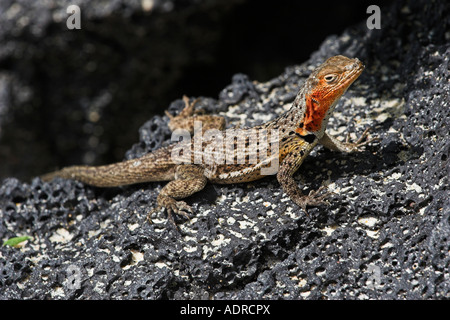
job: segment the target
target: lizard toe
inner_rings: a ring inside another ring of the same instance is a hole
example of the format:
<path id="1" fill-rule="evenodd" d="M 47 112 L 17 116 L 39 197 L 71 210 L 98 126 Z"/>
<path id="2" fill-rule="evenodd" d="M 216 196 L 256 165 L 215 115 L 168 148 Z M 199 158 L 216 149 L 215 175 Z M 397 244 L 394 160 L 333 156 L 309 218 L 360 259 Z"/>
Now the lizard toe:
<path id="1" fill-rule="evenodd" d="M 334 193 L 331 192 L 327 192 L 324 194 L 318 195 L 327 187 L 321 186 L 319 189 L 310 191 L 310 193 L 306 196 L 304 195 L 297 200 L 296 203 L 298 204 L 308 217 L 309 217 L 307 210 L 307 207 L 310 206 L 314 207 L 322 205 L 328 205 L 328 203 L 325 199 Z"/>
<path id="2" fill-rule="evenodd" d="M 190 216 L 186 213 L 188 212 L 192 214 L 193 212 L 192 208 L 188 204 L 183 201 L 176 201 L 175 204 L 176 209 L 174 209 L 174 212 L 177 214 L 182 215 L 190 220 Z"/>
<path id="3" fill-rule="evenodd" d="M 164 206 L 167 212 L 169 220 L 171 220 L 171 222 L 175 224 L 173 217 L 173 213 L 174 214 L 182 215 L 190 220 L 190 218 L 187 212 L 191 213 L 193 212 L 191 207 L 183 201 L 177 201 L 173 199 L 170 201 L 166 201 L 168 202 Z"/>

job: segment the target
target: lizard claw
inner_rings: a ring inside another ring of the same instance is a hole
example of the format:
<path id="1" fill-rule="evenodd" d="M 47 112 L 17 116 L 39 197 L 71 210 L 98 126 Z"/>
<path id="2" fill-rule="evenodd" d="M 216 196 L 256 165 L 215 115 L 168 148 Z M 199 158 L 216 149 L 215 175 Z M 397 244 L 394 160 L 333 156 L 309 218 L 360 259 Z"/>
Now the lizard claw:
<path id="1" fill-rule="evenodd" d="M 166 207 L 168 217 L 169 221 L 173 224 L 178 231 L 180 231 L 180 230 L 173 217 L 173 213 L 186 217 L 190 222 L 191 220 L 187 212 L 192 213 L 193 212 L 191 207 L 183 201 L 176 201 L 174 200 L 170 205 Z"/>
<path id="2" fill-rule="evenodd" d="M 192 214 L 193 212 L 192 208 L 186 202 L 182 201 L 177 201 L 174 199 L 166 196 L 158 198 L 158 203 L 157 207 L 153 209 L 149 212 L 147 216 L 147 220 L 152 224 L 151 215 L 155 212 L 163 208 L 166 210 L 169 221 L 178 229 L 178 227 L 173 217 L 173 214 L 181 215 L 185 217 L 190 221 L 191 221 L 190 217 L 188 213 Z"/>
<path id="3" fill-rule="evenodd" d="M 192 214 L 193 212 L 192 208 L 186 202 L 182 201 L 175 201 L 174 205 L 171 209 L 177 214 L 182 215 L 190 220 L 190 218 L 188 214 L 186 213 L 188 212 Z"/>
<path id="4" fill-rule="evenodd" d="M 154 208 L 148 212 L 147 217 L 146 217 L 148 222 L 151 224 L 153 224 L 153 222 L 151 218 L 151 217 L 153 214 L 154 213 L 159 210 L 162 209 L 158 206 Z"/>
<path id="5" fill-rule="evenodd" d="M 360 137 L 355 143 L 358 147 L 366 145 L 374 141 L 378 141 L 381 139 L 378 137 L 373 138 L 369 139 L 366 139 L 368 136 L 371 129 L 369 126 L 363 133 Z"/>
<path id="6" fill-rule="evenodd" d="M 371 129 L 370 127 L 364 130 L 364 131 L 359 138 L 358 138 L 356 142 L 350 142 L 350 133 L 347 134 L 345 143 L 351 150 L 352 151 L 356 150 L 363 146 L 367 145 L 370 143 L 381 140 L 380 139 L 379 137 L 368 139 L 367 138 Z"/>
<path id="7" fill-rule="evenodd" d="M 307 216 L 309 217 L 309 215 L 307 211 L 307 206 L 317 206 L 329 203 L 323 199 L 325 199 L 332 194 L 334 193 L 332 192 L 327 192 L 321 195 L 318 195 L 327 187 L 323 186 L 322 185 L 319 189 L 315 190 L 311 190 L 310 193 L 306 196 L 303 195 L 296 203 L 300 206 Z"/>

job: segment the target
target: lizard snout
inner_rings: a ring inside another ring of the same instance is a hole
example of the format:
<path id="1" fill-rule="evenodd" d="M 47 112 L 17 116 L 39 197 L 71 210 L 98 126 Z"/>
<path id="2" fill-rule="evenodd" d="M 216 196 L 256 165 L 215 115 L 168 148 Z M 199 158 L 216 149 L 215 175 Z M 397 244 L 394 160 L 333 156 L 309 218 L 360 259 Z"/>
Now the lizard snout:
<path id="1" fill-rule="evenodd" d="M 344 68 L 349 71 L 357 69 L 364 69 L 365 66 L 362 63 L 358 58 L 354 58 L 353 61 L 353 63 L 349 64 Z"/>

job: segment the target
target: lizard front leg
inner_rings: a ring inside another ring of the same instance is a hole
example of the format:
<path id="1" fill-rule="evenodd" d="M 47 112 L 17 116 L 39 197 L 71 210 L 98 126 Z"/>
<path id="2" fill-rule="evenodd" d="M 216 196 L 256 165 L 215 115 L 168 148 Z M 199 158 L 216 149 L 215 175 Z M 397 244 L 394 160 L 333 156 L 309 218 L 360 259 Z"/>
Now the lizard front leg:
<path id="1" fill-rule="evenodd" d="M 350 135 L 348 134 L 345 142 L 342 142 L 330 135 L 325 132 L 323 136 L 318 142 L 327 148 L 335 151 L 339 151 L 348 153 L 356 151 L 361 147 L 375 141 L 379 141 L 379 138 L 366 139 L 370 131 L 370 128 L 367 128 L 356 142 L 350 142 Z"/>
<path id="2" fill-rule="evenodd" d="M 201 167 L 194 165 L 180 165 L 176 167 L 175 180 L 169 182 L 163 187 L 157 198 L 157 207 L 149 213 L 148 218 L 150 221 L 150 215 L 155 211 L 164 208 L 167 210 L 169 220 L 176 226 L 175 222 L 172 215 L 173 213 L 182 215 L 189 218 L 186 212 L 192 213 L 191 207 L 183 201 L 176 201 L 185 198 L 203 189 L 207 183 L 207 179 L 203 173 L 204 169 Z"/>
<path id="3" fill-rule="evenodd" d="M 284 158 L 277 174 L 277 179 L 281 185 L 285 193 L 289 196 L 292 201 L 302 208 L 305 213 L 307 214 L 306 206 L 315 206 L 323 204 L 325 198 L 330 194 L 318 195 L 325 187 L 321 187 L 315 191 L 311 191 L 308 195 L 304 195 L 292 176 L 297 170 L 317 142 L 311 144 L 303 142 L 296 147 L 292 148 L 292 151 L 287 154 Z"/>

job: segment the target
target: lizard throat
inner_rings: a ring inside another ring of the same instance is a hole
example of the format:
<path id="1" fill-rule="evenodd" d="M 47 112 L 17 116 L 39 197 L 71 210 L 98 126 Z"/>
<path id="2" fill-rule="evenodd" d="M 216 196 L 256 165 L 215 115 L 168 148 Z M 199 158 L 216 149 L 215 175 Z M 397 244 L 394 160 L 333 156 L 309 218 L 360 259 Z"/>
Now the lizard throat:
<path id="1" fill-rule="evenodd" d="M 328 112 L 332 104 L 326 104 L 328 103 L 321 104 L 315 99 L 309 95 L 306 95 L 305 102 L 306 107 L 304 117 L 296 130 L 296 132 L 302 136 L 308 135 L 308 133 L 317 132 L 321 131 L 323 127 L 324 121 L 327 117 Z"/>

